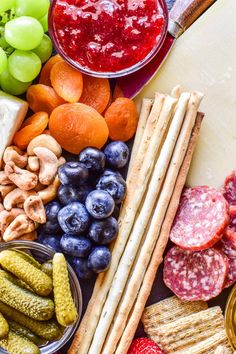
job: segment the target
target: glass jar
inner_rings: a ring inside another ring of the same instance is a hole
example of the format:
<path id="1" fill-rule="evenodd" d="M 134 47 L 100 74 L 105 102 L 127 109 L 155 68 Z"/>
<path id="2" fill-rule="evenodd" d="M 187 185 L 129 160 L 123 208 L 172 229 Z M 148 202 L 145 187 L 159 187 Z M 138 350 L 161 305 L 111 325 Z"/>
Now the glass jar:
<path id="1" fill-rule="evenodd" d="M 231 291 L 227 300 L 225 312 L 225 327 L 228 338 L 231 345 L 234 350 L 236 349 L 236 284 Z"/>
<path id="2" fill-rule="evenodd" d="M 49 342 L 42 346 L 40 346 L 40 352 L 43 354 L 50 354 L 54 353 L 64 346 L 68 342 L 75 332 L 78 326 L 81 317 L 82 305 L 82 295 L 80 285 L 77 276 L 72 268 L 68 263 L 68 270 L 71 288 L 72 295 L 78 312 L 78 316 L 77 320 L 74 325 L 65 328 L 64 332 L 61 338 L 57 341 Z M 0 243 L 0 252 L 4 250 L 15 249 L 27 252 L 33 256 L 41 263 L 51 260 L 55 252 L 51 249 L 45 246 L 35 242 L 29 241 L 14 241 L 10 242 Z M 0 353 L 7 353 L 4 349 L 0 348 Z"/>

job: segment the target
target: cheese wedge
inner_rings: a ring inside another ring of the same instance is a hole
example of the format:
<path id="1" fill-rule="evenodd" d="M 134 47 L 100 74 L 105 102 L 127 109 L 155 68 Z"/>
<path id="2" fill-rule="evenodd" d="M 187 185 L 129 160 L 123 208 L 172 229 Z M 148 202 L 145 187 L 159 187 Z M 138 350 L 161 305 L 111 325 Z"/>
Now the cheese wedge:
<path id="1" fill-rule="evenodd" d="M 3 153 L 7 146 L 11 145 L 13 137 L 16 132 L 20 127 L 27 113 L 28 105 L 25 101 L 13 96 L 7 94 L 0 90 L 0 166 L 1 168 Z"/>

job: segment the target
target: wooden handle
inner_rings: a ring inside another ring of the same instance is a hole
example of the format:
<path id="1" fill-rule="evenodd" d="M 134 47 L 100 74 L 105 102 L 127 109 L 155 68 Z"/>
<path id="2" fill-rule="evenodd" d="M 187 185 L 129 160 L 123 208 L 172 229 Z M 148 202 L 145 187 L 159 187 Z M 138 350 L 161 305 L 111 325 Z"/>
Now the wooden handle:
<path id="1" fill-rule="evenodd" d="M 169 15 L 170 21 L 170 26 L 169 30 L 171 34 L 177 37 L 183 32 L 216 0 L 176 0 L 171 10 Z"/>

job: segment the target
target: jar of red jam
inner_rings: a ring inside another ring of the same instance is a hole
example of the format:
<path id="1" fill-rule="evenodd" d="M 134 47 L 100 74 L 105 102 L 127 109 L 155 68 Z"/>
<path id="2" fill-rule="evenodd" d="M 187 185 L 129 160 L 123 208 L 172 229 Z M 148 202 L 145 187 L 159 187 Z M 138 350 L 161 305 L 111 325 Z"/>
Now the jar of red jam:
<path id="1" fill-rule="evenodd" d="M 149 62 L 161 47 L 166 35 L 168 18 L 166 6 L 164 0 L 53 0 L 52 3 L 49 16 L 49 31 L 54 43 L 55 48 L 62 57 L 75 67 L 83 72 L 94 76 L 103 77 L 115 77 L 127 75 L 137 70 Z"/>

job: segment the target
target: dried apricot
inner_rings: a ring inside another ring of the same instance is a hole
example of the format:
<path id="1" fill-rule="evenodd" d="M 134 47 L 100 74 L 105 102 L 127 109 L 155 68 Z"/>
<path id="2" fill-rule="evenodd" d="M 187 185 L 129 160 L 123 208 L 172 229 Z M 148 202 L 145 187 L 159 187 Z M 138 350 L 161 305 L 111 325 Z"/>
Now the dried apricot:
<path id="1" fill-rule="evenodd" d="M 101 114 L 105 109 L 106 108 L 111 96 L 111 92 L 110 87 L 109 80 L 105 78 L 100 78 L 92 77 L 87 75 L 83 75 L 83 92 L 81 97 L 80 98 L 80 102 L 90 106 L 97 110 Z"/>
<path id="2" fill-rule="evenodd" d="M 43 111 L 48 113 L 49 115 L 53 110 L 53 109 L 60 105 L 65 103 L 65 101 L 60 97 L 57 94 L 52 87 L 40 84 L 36 84 L 29 87 L 27 91 L 26 97 L 30 107 L 34 112 L 38 112 Z"/>
<path id="3" fill-rule="evenodd" d="M 51 134 L 64 149 L 72 153 L 77 154 L 86 147 L 90 146 L 100 148 L 105 144 L 108 138 L 108 127 L 103 117 L 93 108 L 81 103 L 75 103 L 73 104 L 64 104 L 54 110 L 51 115 L 49 121 L 49 129 Z"/>
<path id="4" fill-rule="evenodd" d="M 138 115 L 135 103 L 131 99 L 125 98 L 117 98 L 110 106 L 105 113 L 105 119 L 107 123 L 109 130 L 109 136 L 112 140 L 116 140 L 127 141 L 133 137 L 137 128 L 138 119 Z"/>
<path id="5" fill-rule="evenodd" d="M 49 59 L 45 64 L 42 69 L 40 74 L 39 83 L 44 85 L 51 86 L 50 73 L 52 68 L 54 64 L 58 62 L 63 61 L 63 59 L 57 54 Z"/>
<path id="6" fill-rule="evenodd" d="M 118 84 L 116 84 L 113 92 L 113 101 L 114 101 L 118 98 L 124 97 L 124 94 L 122 90 Z"/>
<path id="7" fill-rule="evenodd" d="M 37 112 L 32 116 L 24 121 L 20 129 L 15 135 L 13 139 L 13 143 L 18 147 L 23 150 L 26 149 L 31 140 L 42 133 L 46 128 L 47 127 L 49 118 L 47 113 L 45 112 Z"/>
<path id="8" fill-rule="evenodd" d="M 78 102 L 82 94 L 83 88 L 83 77 L 81 73 L 65 62 L 61 61 L 53 65 L 50 75 L 51 82 L 52 86 L 58 95 L 68 102 L 73 103 Z"/>

